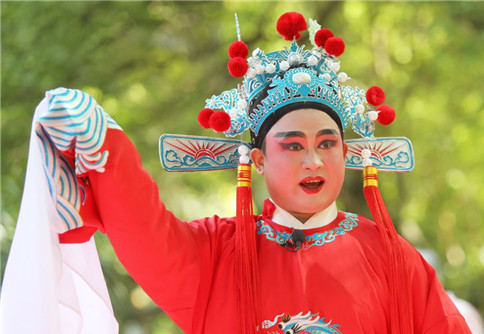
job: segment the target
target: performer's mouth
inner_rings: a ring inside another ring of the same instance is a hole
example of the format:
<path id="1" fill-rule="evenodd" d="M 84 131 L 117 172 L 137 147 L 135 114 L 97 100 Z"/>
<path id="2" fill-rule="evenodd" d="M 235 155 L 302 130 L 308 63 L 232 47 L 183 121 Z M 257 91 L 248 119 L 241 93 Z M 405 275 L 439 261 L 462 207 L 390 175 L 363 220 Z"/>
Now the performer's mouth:
<path id="1" fill-rule="evenodd" d="M 324 184 L 325 180 L 324 178 L 320 177 L 307 177 L 302 180 L 299 184 L 303 191 L 304 191 L 309 194 L 314 194 L 319 192 L 322 188 Z"/>

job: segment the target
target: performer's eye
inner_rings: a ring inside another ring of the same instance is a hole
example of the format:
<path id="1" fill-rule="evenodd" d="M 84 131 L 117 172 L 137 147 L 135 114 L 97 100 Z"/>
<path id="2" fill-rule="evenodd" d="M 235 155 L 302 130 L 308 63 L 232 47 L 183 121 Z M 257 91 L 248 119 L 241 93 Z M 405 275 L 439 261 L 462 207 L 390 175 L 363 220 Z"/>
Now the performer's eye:
<path id="1" fill-rule="evenodd" d="M 321 142 L 319 146 L 320 147 L 324 149 L 329 149 L 335 146 L 336 145 L 336 141 L 334 140 L 325 140 Z"/>
<path id="2" fill-rule="evenodd" d="M 298 151 L 303 149 L 303 146 L 299 143 L 286 143 L 282 144 L 283 148 L 290 151 Z"/>

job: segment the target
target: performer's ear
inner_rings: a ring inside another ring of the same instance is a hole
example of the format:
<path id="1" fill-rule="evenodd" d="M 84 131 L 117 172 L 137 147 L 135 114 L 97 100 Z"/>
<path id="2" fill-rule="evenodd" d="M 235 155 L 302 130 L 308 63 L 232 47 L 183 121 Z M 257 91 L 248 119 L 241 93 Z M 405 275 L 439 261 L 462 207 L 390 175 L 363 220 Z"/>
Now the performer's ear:
<path id="1" fill-rule="evenodd" d="M 264 171 L 264 167 L 265 157 L 261 149 L 257 148 L 253 148 L 250 154 L 252 162 L 253 162 L 256 168 L 256 170 L 259 175 L 263 175 Z"/>
<path id="2" fill-rule="evenodd" d="M 345 143 L 343 143 L 343 151 L 344 157 L 346 157 L 348 150 L 348 145 Z"/>

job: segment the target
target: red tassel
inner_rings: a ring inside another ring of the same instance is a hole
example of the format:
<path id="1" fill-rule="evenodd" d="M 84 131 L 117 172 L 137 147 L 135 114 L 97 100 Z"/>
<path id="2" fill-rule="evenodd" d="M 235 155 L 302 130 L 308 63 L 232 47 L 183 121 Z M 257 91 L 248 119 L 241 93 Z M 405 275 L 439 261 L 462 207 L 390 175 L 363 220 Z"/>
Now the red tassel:
<path id="1" fill-rule="evenodd" d="M 235 262 L 235 277 L 237 312 L 237 334 L 256 334 L 258 323 L 258 316 L 260 308 L 259 295 L 259 285 L 258 262 L 256 242 L 256 226 L 253 215 L 251 185 L 251 164 L 238 164 L 237 191 L 237 213 L 236 217 Z"/>
<path id="2" fill-rule="evenodd" d="M 386 252 L 389 260 L 390 308 L 391 334 L 409 334 L 414 332 L 413 322 L 412 299 L 409 275 L 407 268 L 407 263 L 402 246 L 389 214 L 381 196 L 378 186 L 378 180 L 377 169 L 371 166 L 364 168 L 364 194 L 371 212 L 384 243 Z"/>

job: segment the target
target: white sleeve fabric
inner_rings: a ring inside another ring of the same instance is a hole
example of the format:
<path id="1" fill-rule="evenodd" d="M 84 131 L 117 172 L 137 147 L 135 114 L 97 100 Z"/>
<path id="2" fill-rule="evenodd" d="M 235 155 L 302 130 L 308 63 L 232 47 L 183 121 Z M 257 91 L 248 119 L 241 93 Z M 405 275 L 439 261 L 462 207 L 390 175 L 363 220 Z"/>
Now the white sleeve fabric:
<path id="1" fill-rule="evenodd" d="M 49 175 L 44 171 L 45 166 L 38 137 L 35 131 L 40 114 L 44 114 L 49 107 L 49 101 L 46 96 L 36 109 L 32 127 L 25 185 L 16 229 L 5 271 L 0 299 L 1 334 L 43 333 L 48 334 L 118 334 L 118 325 L 114 316 L 108 292 L 101 268 L 94 240 L 81 244 L 60 244 L 58 239 L 59 227 L 63 225 L 49 188 Z"/>

